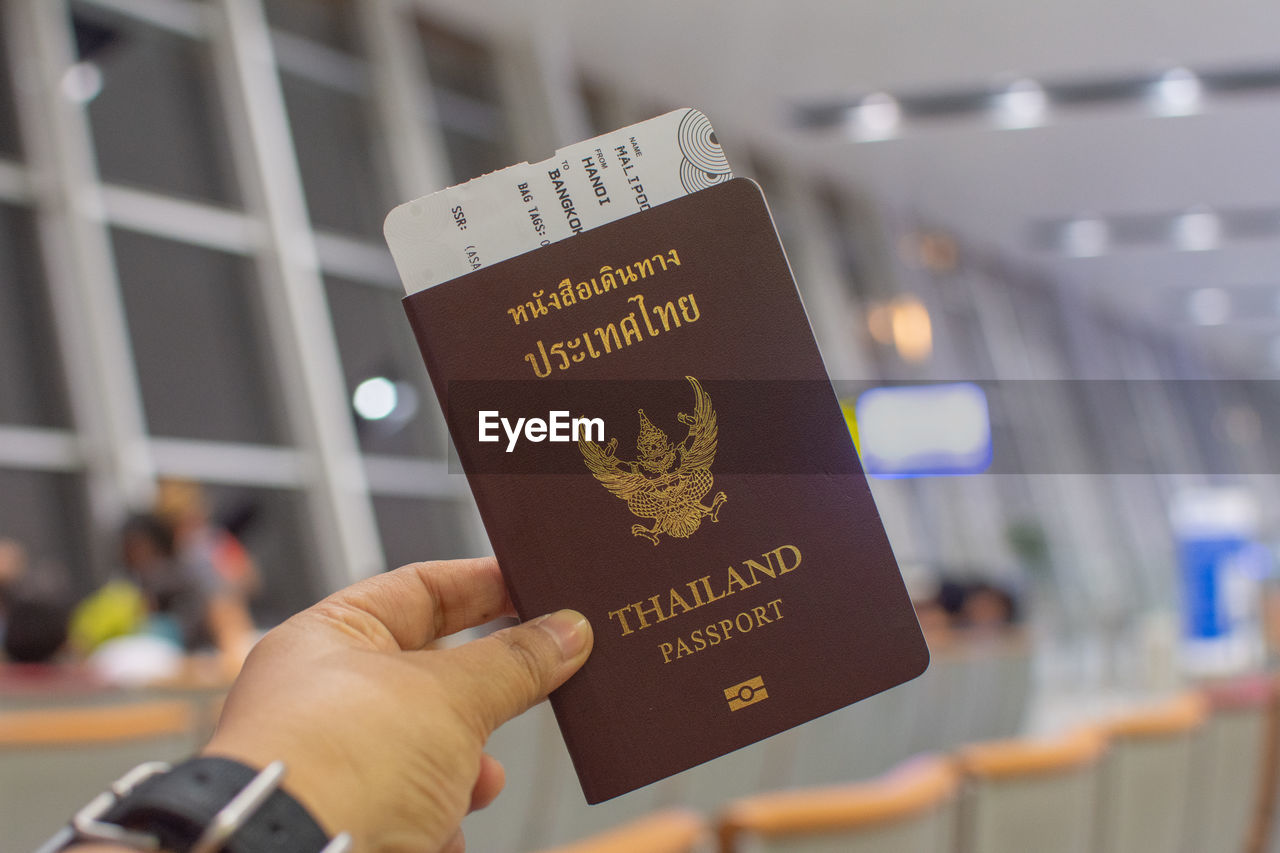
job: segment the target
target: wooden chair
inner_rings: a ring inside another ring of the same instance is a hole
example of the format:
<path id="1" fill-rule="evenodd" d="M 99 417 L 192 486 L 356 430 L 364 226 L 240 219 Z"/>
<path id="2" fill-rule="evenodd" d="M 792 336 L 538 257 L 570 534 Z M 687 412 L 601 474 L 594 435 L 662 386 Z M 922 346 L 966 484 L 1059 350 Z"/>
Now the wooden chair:
<path id="1" fill-rule="evenodd" d="M 461 824 L 468 850 L 528 850 L 549 843 L 549 824 L 553 822 L 558 801 L 572 795 L 574 791 L 564 789 L 565 780 L 554 759 L 556 750 L 564 752 L 550 703 L 544 701 L 498 728 L 486 744 L 485 750 L 502 762 L 506 775 L 505 789 L 488 808 L 469 815 Z"/>
<path id="2" fill-rule="evenodd" d="M 0 662 L 0 712 L 14 711 L 45 707 L 55 704 L 59 706 L 113 704 L 121 701 L 121 692 L 100 680 L 85 667 L 49 664 L 17 664 Z"/>
<path id="3" fill-rule="evenodd" d="M 550 771 L 542 780 L 548 787 L 544 794 L 543 800 L 552 799 L 546 795 L 554 791 L 554 801 L 545 809 L 543 833 L 537 837 L 542 845 L 565 844 L 573 840 L 606 832 L 611 828 L 627 824 L 649 814 L 675 807 L 675 803 L 659 803 L 657 796 L 661 783 L 643 787 L 601 803 L 587 805 L 574 768 L 558 732 L 553 732 L 551 744 L 554 754 L 548 764 Z"/>
<path id="4" fill-rule="evenodd" d="M 931 641 L 932 660 L 929 670 L 919 678 L 893 690 L 905 698 L 909 712 L 902 717 L 910 722 L 909 754 L 950 750 L 976 740 L 1013 737 L 1020 732 L 1031 694 L 1031 648 L 1025 633 L 1019 628 L 1008 628 L 990 636 L 956 631 Z"/>
<path id="5" fill-rule="evenodd" d="M 657 786 L 648 786 L 600 804 L 587 805 L 549 702 L 543 702 L 497 729 L 486 745 L 486 750 L 502 762 L 506 772 L 506 787 L 492 805 L 465 818 L 461 826 L 470 851 L 509 851 L 539 849 L 594 835 L 658 811 L 655 797 Z"/>
<path id="6" fill-rule="evenodd" d="M 148 760 L 180 760 L 195 749 L 194 728 L 197 717 L 185 702 L 141 702 L 127 705 L 33 709 L 0 713 L 0 821 L 6 850 L 33 849 L 66 823 L 72 813 L 134 766 Z"/>
<path id="7" fill-rule="evenodd" d="M 1155 707 L 1134 712 L 1113 721 L 1106 727 L 1111 744 L 1102 764 L 1096 849 L 1101 853 L 1163 853 L 1180 849 L 1185 826 L 1184 818 L 1190 806 L 1194 746 L 1197 734 L 1208 717 L 1208 703 L 1199 693 L 1186 693 Z"/>
<path id="8" fill-rule="evenodd" d="M 985 652 L 990 662 L 983 685 L 985 696 L 977 718 L 970 722 L 967 738 L 972 741 L 1015 738 L 1021 734 L 1032 692 L 1032 657 L 1030 641 L 1021 629 L 1011 628 L 1004 631 L 998 642 L 986 644 Z"/>
<path id="9" fill-rule="evenodd" d="M 0 664 L 0 712 L 59 706 L 118 705 L 125 702 L 170 700 L 191 702 L 198 715 L 197 735 L 205 739 L 212 735 L 223 700 L 233 680 L 231 673 L 216 658 L 201 655 L 186 658 L 176 676 L 139 687 L 122 687 L 105 682 L 99 676 L 83 665 Z"/>
<path id="10" fill-rule="evenodd" d="M 960 750 L 956 758 L 963 780 L 959 804 L 959 853 L 1090 853 L 1094 839 L 1096 794 L 1098 786 L 1098 761 L 1106 742 L 1100 729 L 1081 729 L 1054 739 L 1017 739 L 976 744 Z"/>
<path id="11" fill-rule="evenodd" d="M 764 790 L 793 785 L 808 786 L 828 785 L 869 778 L 880 774 L 909 757 L 910 719 L 909 692 L 894 688 L 807 723 L 789 732 L 793 739 L 791 759 L 784 772 L 765 780 Z"/>
<path id="12" fill-rule="evenodd" d="M 707 849 L 710 836 L 708 823 L 694 811 L 674 809 L 655 813 L 602 833 L 573 843 L 548 850 L 543 853 L 696 853 Z"/>
<path id="13" fill-rule="evenodd" d="M 893 689 L 905 697 L 910 730 L 907 746 L 908 754 L 948 750 L 955 745 L 952 741 L 952 730 L 956 724 L 951 718 L 953 714 L 965 719 L 971 698 L 966 677 L 971 662 L 963 654 L 963 644 L 956 639 L 931 644 L 931 662 L 925 673 L 910 682 Z"/>
<path id="14" fill-rule="evenodd" d="M 220 658 L 212 655 L 198 655 L 185 658 L 178 673 L 171 677 L 136 689 L 137 693 L 149 699 L 184 701 L 192 706 L 196 714 L 196 737 L 202 741 L 207 741 L 213 734 L 227 695 L 235 677 L 231 664 Z"/>
<path id="15" fill-rule="evenodd" d="M 1270 707 L 1274 698 L 1271 682 L 1265 678 L 1246 678 L 1204 685 L 1201 689 L 1208 701 L 1211 713 L 1194 746 L 1191 785 L 1182 850 L 1188 853 L 1211 850 L 1241 853 L 1246 849 L 1260 804 L 1268 757 L 1266 753 Z"/>
<path id="16" fill-rule="evenodd" d="M 807 736 L 805 725 L 760 742 L 754 743 L 662 780 L 654 785 L 655 806 L 659 808 L 674 807 L 687 808 L 709 814 L 715 813 L 730 801 L 781 787 L 788 774 L 777 770 L 779 756 L 784 754 L 790 765 L 797 741 Z"/>
<path id="17" fill-rule="evenodd" d="M 833 787 L 789 790 L 746 798 L 731 803 L 719 818 L 720 853 L 739 853 L 746 850 L 774 853 L 944 853 L 953 850 L 954 802 L 958 776 L 949 759 L 921 756 L 872 781 Z"/>
<path id="18" fill-rule="evenodd" d="M 1273 674 L 1267 678 L 1270 683 L 1272 698 L 1267 710 L 1266 738 L 1263 750 L 1265 757 L 1257 808 L 1246 849 L 1250 853 L 1276 852 L 1280 845 L 1280 833 L 1275 825 L 1276 817 L 1280 812 L 1280 764 L 1280 677 Z"/>

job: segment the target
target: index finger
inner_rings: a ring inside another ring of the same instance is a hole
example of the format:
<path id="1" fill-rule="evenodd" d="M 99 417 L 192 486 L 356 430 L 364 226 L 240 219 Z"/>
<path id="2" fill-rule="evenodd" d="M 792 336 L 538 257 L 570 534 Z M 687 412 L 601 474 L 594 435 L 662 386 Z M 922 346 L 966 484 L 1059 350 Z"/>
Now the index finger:
<path id="1" fill-rule="evenodd" d="M 511 614 L 513 610 L 496 558 L 482 558 L 416 563 L 364 580 L 333 594 L 297 616 L 297 620 L 322 620 L 357 641 L 385 651 L 421 649 L 437 638 Z"/>

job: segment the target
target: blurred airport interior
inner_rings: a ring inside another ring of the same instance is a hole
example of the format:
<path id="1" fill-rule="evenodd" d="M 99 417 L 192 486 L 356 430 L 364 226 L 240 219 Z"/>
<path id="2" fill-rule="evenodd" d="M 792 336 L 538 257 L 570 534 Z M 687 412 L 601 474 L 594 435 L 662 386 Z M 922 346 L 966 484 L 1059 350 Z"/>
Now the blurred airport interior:
<path id="1" fill-rule="evenodd" d="M 588 3 L 583 0 L 0 0 L 0 635 L 0 836 L 32 846 L 122 770 L 158 751 L 178 756 L 209 731 L 228 681 L 254 635 L 333 590 L 391 565 L 490 552 L 401 305 L 402 287 L 380 231 L 395 204 L 684 105 L 708 114 L 735 172 L 762 185 L 935 658 L 926 677 L 626 797 L 587 809 L 545 705 L 496 734 L 492 750 L 508 764 L 508 792 L 464 825 L 475 851 L 548 849 L 674 807 L 586 850 L 727 850 L 1280 850 L 1271 822 L 1280 771 L 1280 702 L 1274 680 L 1280 645 L 1280 385 L 1280 108 L 1279 12 L 1260 2 L 891 3 Z M 136 734 L 108 742 L 94 727 Z"/>

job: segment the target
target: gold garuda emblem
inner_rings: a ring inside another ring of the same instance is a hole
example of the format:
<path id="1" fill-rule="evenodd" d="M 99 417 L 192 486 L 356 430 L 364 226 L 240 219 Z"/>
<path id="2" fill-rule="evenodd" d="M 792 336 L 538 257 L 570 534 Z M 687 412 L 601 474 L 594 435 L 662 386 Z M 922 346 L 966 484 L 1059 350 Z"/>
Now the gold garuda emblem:
<path id="1" fill-rule="evenodd" d="M 701 501 L 711 490 L 714 480 L 711 471 L 717 447 L 717 419 L 709 397 L 694 377 L 686 376 L 696 394 L 693 414 L 679 413 L 677 419 L 689 428 L 685 440 L 673 445 L 666 434 L 646 417 L 643 409 L 638 410 L 641 425 L 637 441 L 637 460 L 629 461 L 616 457 L 617 439 L 612 437 L 604 447 L 583 435 L 578 443 L 588 468 L 607 490 L 625 502 L 635 516 L 653 521 L 652 527 L 634 523 L 631 529 L 633 535 L 647 537 L 657 546 L 662 535 L 686 539 L 698 530 L 704 517 L 717 521 L 719 508 L 726 499 L 724 491 L 716 493 L 709 507 Z"/>

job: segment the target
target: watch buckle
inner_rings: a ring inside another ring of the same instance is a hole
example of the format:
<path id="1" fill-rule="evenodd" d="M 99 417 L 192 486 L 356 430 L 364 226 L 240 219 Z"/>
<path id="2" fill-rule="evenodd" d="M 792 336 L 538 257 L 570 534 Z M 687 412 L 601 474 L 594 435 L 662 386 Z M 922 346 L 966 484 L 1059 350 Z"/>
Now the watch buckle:
<path id="1" fill-rule="evenodd" d="M 101 792 L 75 814 L 71 822 L 80 840 L 110 842 L 147 851 L 156 851 L 160 849 L 159 838 L 102 821 L 104 815 L 139 784 L 147 779 L 170 770 L 172 766 L 164 762 L 146 762 L 133 768 L 110 785 L 108 790 Z"/>

